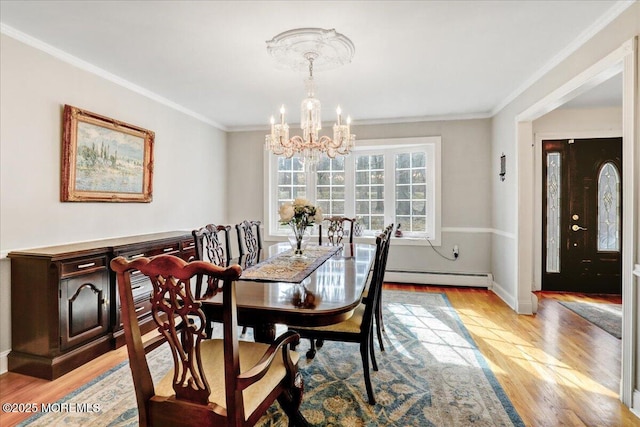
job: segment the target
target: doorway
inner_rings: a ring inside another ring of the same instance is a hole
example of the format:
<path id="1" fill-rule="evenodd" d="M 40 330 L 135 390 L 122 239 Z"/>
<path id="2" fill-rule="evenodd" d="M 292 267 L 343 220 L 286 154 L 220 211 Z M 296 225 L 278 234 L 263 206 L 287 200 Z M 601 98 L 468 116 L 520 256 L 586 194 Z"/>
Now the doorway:
<path id="1" fill-rule="evenodd" d="M 637 359 L 637 324 L 636 315 L 638 304 L 636 283 L 640 280 L 640 273 L 635 272 L 634 265 L 638 248 L 638 225 L 634 220 L 639 212 L 635 195 L 637 184 L 640 180 L 640 164 L 633 150 L 638 145 L 637 109 L 638 103 L 637 40 L 635 36 L 585 70 L 521 112 L 516 117 L 516 163 L 518 168 L 517 229 L 515 269 L 514 275 L 517 286 L 517 310 L 521 313 L 531 313 L 538 301 L 532 291 L 536 272 L 540 272 L 540 263 L 533 262 L 542 253 L 536 250 L 536 242 L 540 241 L 541 234 L 533 234 L 537 224 L 532 219 L 541 211 L 534 208 L 536 192 L 530 191 L 540 180 L 534 180 L 537 170 L 533 166 L 538 156 L 533 156 L 535 150 L 526 149 L 535 146 L 532 121 L 621 72 L 623 82 L 622 117 L 622 129 L 624 160 L 624 198 L 622 209 L 625 219 L 621 235 L 626 236 L 622 245 L 622 361 L 620 398 L 626 406 L 638 410 L 638 401 L 634 407 L 633 397 L 636 385 Z"/>
<path id="2" fill-rule="evenodd" d="M 622 138 L 591 138 L 587 139 L 542 140 L 542 234 L 542 290 L 606 294 L 620 294 L 622 289 L 621 273 L 622 223 Z"/>

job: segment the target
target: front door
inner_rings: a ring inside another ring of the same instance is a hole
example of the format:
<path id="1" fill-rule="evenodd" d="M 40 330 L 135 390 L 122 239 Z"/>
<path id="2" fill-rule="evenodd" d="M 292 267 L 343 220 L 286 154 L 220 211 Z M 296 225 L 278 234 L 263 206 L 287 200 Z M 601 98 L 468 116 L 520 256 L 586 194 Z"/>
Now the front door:
<path id="1" fill-rule="evenodd" d="M 622 196 L 622 138 L 599 138 L 592 139 L 545 140 L 542 147 L 543 155 L 543 191 L 542 216 L 543 220 L 542 290 L 616 294 L 621 294 Z"/>

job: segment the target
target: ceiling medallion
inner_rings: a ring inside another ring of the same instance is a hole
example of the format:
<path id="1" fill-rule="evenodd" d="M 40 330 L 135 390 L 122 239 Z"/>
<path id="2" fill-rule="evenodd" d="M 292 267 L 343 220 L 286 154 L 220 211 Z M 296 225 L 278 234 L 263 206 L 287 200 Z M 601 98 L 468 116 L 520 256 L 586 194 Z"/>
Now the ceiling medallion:
<path id="1" fill-rule="evenodd" d="M 277 155 L 283 155 L 289 158 L 295 155 L 303 156 L 307 170 L 313 170 L 322 153 L 333 159 L 337 155 L 348 155 L 355 144 L 355 135 L 350 133 L 350 116 L 343 122 L 341 108 L 337 107 L 337 120 L 333 127 L 333 139 L 327 136 L 318 136 L 321 129 L 321 103 L 315 96 L 316 91 L 313 76 L 313 70 L 328 70 L 351 62 L 356 49 L 350 39 L 332 29 L 328 30 L 317 28 L 301 28 L 283 32 L 267 42 L 267 50 L 279 66 L 301 71 L 308 68 L 309 76 L 305 83 L 307 97 L 301 102 L 301 121 L 300 126 L 304 135 L 289 137 L 289 126 L 286 122 L 284 104 L 280 110 L 280 119 L 278 124 L 272 116 L 271 121 L 271 133 L 265 136 L 265 148 Z"/>

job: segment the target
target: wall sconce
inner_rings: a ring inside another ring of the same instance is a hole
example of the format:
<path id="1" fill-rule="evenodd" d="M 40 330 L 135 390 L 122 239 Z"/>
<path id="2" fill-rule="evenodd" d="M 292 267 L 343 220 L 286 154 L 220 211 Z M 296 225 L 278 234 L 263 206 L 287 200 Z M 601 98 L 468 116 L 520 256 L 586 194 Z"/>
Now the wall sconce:
<path id="1" fill-rule="evenodd" d="M 503 152 L 500 158 L 500 170 L 499 177 L 500 175 L 500 180 L 503 181 L 505 180 L 506 170 L 506 157 L 504 153 Z"/>

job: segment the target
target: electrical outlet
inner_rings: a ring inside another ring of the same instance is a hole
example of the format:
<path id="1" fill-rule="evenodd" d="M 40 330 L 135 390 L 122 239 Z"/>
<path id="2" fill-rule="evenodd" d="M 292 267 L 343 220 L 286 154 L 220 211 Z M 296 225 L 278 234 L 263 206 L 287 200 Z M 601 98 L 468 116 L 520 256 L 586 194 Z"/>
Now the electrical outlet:
<path id="1" fill-rule="evenodd" d="M 458 245 L 454 245 L 453 250 L 453 254 L 454 258 L 458 258 L 459 254 L 459 250 Z"/>

